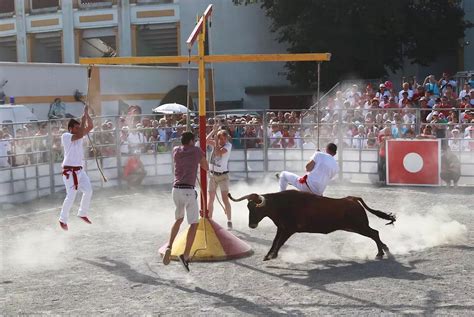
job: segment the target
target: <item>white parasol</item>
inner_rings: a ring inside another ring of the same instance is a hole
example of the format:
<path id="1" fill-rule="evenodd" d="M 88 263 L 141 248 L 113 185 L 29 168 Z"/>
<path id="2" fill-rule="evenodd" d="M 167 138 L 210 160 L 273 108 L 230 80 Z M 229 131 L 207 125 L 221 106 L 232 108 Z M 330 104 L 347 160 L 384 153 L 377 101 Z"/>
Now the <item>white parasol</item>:
<path id="1" fill-rule="evenodd" d="M 185 106 L 180 104 L 174 103 L 168 103 L 159 106 L 153 109 L 154 114 L 155 113 L 174 114 L 183 113 L 187 113 L 189 109 Z"/>

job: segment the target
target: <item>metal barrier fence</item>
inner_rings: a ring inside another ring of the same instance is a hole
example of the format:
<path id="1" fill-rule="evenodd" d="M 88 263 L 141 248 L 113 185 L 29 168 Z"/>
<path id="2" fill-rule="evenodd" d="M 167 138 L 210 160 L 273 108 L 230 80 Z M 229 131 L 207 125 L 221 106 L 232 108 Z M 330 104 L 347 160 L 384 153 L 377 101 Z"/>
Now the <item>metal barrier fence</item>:
<path id="1" fill-rule="evenodd" d="M 270 173 L 286 170 L 303 173 L 305 164 L 316 148 L 318 133 L 321 149 L 329 142 L 335 142 L 338 146 L 338 161 L 340 165 L 340 179 L 356 182 L 376 182 L 378 178 L 377 172 L 378 150 L 376 137 L 355 138 L 347 133 L 354 129 L 355 122 L 344 123 L 344 110 L 335 110 L 335 121 L 329 122 L 321 118 L 318 130 L 314 111 L 300 110 L 296 120 L 276 124 L 273 118 L 281 114 L 270 111 L 243 110 L 214 113 L 208 121 L 208 131 L 215 123 L 226 126 L 234 136 L 229 166 L 232 180 L 245 180 L 262 177 Z M 123 169 L 130 156 L 139 155 L 147 174 L 143 184 L 170 184 L 173 179 L 173 161 L 171 151 L 173 146 L 179 144 L 179 136 L 186 128 L 184 121 L 178 123 L 173 121 L 180 120 L 182 116 L 143 115 L 122 117 L 100 117 L 94 118 L 96 128 L 89 134 L 100 154 L 99 160 L 109 181 L 103 182 L 95 163 L 89 142 L 85 137 L 86 157 L 85 166 L 94 187 L 124 186 Z M 0 203 L 16 203 L 30 200 L 64 190 L 61 165 L 62 151 L 60 136 L 67 124 L 68 119 L 3 125 L 3 138 L 7 133 L 7 139 L 0 139 L 0 146 L 8 142 L 11 151 L 4 156 L 0 151 Z M 422 131 L 424 126 L 429 125 L 444 130 L 446 135 L 437 135 L 451 145 L 459 144 L 453 150 L 460 157 L 461 167 L 460 185 L 474 185 L 474 125 L 470 123 L 422 123 L 421 114 L 429 109 L 414 109 L 417 120 L 412 124 L 402 124 L 406 130 Z M 446 134 L 458 125 L 473 134 L 467 138 L 453 138 Z M 388 123 L 366 122 L 358 124 L 372 132 L 389 125 Z M 139 142 L 131 144 L 132 138 L 124 138 L 124 133 L 136 134 Z M 400 109 L 375 109 L 366 111 L 379 111 L 399 113 Z M 279 139 L 275 130 L 282 128 L 283 136 Z M 198 128 L 191 116 L 192 129 Z M 29 129 L 33 129 L 36 133 L 31 137 Z M 166 136 L 166 141 L 160 141 L 160 136 Z M 144 137 L 140 142 L 139 131 Z M 395 123 L 392 128 L 399 128 Z M 162 119 L 171 121 L 165 123 Z"/>

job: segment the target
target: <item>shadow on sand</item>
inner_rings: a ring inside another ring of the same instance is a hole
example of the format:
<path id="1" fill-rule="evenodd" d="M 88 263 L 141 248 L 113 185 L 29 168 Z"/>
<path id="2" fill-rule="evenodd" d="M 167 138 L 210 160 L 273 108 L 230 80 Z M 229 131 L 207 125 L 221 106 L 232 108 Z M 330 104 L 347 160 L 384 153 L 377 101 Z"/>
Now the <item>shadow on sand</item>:
<path id="1" fill-rule="evenodd" d="M 154 286 L 159 286 L 168 287 L 186 292 L 214 298 L 220 302 L 213 303 L 213 307 L 231 307 L 243 313 L 254 315 L 275 316 L 302 315 L 304 314 L 295 308 L 290 310 L 286 310 L 280 307 L 276 311 L 274 305 L 260 305 L 241 297 L 234 296 L 220 292 L 216 292 L 199 287 L 190 288 L 180 285 L 174 281 L 161 278 L 139 272 L 126 263 L 103 256 L 99 257 L 95 260 L 76 258 L 80 261 L 100 268 L 112 274 L 122 277 L 135 284 L 144 284 Z M 151 272 L 158 274 L 154 271 L 149 267 Z"/>
<path id="2" fill-rule="evenodd" d="M 474 305 L 459 305 L 441 304 L 441 294 L 433 290 L 427 290 L 426 296 L 425 305 L 412 305 L 403 303 L 397 304 L 387 304 L 356 297 L 354 294 L 348 294 L 326 288 L 331 284 L 358 281 L 366 279 L 382 277 L 393 279 L 411 281 L 415 282 L 429 279 L 440 280 L 443 278 L 428 275 L 414 271 L 417 265 L 427 261 L 423 260 L 410 261 L 407 266 L 393 259 L 386 260 L 361 262 L 333 260 L 312 262 L 317 264 L 323 268 L 302 269 L 283 267 L 273 265 L 269 265 L 262 268 L 254 267 L 238 261 L 235 262 L 236 265 L 262 274 L 284 280 L 289 283 L 294 283 L 303 285 L 315 291 L 323 292 L 343 299 L 348 304 L 332 303 L 318 303 L 295 305 L 300 309 L 307 306 L 315 306 L 328 307 L 336 309 L 355 309 L 359 308 L 362 309 L 371 308 L 394 313 L 399 314 L 405 311 L 415 311 L 419 313 L 430 315 L 439 309 L 454 310 L 472 310 Z M 290 305 L 285 308 L 292 307 Z"/>

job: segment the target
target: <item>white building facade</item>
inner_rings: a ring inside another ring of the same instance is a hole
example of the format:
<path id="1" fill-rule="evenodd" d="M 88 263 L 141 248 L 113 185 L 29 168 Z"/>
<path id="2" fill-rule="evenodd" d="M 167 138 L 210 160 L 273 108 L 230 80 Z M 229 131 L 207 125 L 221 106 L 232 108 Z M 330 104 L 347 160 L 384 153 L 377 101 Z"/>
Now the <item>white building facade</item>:
<path id="1" fill-rule="evenodd" d="M 209 53 L 216 54 L 286 53 L 286 47 L 275 40 L 275 34 L 270 32 L 270 21 L 258 4 L 236 6 L 229 0 L 33 0 L 1 0 L 0 5 L 0 62 L 78 63 L 80 57 L 123 56 L 171 56 L 188 54 L 185 42 L 195 24 L 197 15 L 202 13 L 211 2 L 214 6 L 209 36 Z M 214 64 L 215 90 L 216 105 L 229 108 L 229 104 L 250 109 L 266 108 L 270 106 L 270 95 L 292 95 L 286 88 L 289 84 L 284 75 L 284 63 L 237 63 L 223 64 Z M 175 66 L 188 67 L 184 64 Z"/>

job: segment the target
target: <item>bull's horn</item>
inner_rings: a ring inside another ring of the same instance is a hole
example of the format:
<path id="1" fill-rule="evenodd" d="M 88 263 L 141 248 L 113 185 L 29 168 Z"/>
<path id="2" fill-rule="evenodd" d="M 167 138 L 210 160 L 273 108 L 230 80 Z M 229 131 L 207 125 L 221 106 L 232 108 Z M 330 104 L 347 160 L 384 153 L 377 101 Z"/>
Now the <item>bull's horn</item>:
<path id="1" fill-rule="evenodd" d="M 265 197 L 260 195 L 258 195 L 259 200 L 260 198 L 260 203 L 254 202 L 256 203 L 256 207 L 261 207 L 265 206 L 266 202 Z"/>
<path id="2" fill-rule="evenodd" d="M 247 200 L 252 201 L 256 203 L 256 207 L 261 207 L 265 205 L 265 198 L 262 196 L 254 193 L 238 198 L 237 199 L 232 197 L 230 193 L 228 193 L 228 196 L 232 201 L 237 202 L 247 199 Z"/>
<path id="3" fill-rule="evenodd" d="M 247 199 L 252 200 L 250 197 L 253 195 L 257 195 L 255 194 L 250 194 L 236 199 L 232 197 L 230 193 L 228 193 L 228 196 L 232 201 L 237 202 Z"/>

